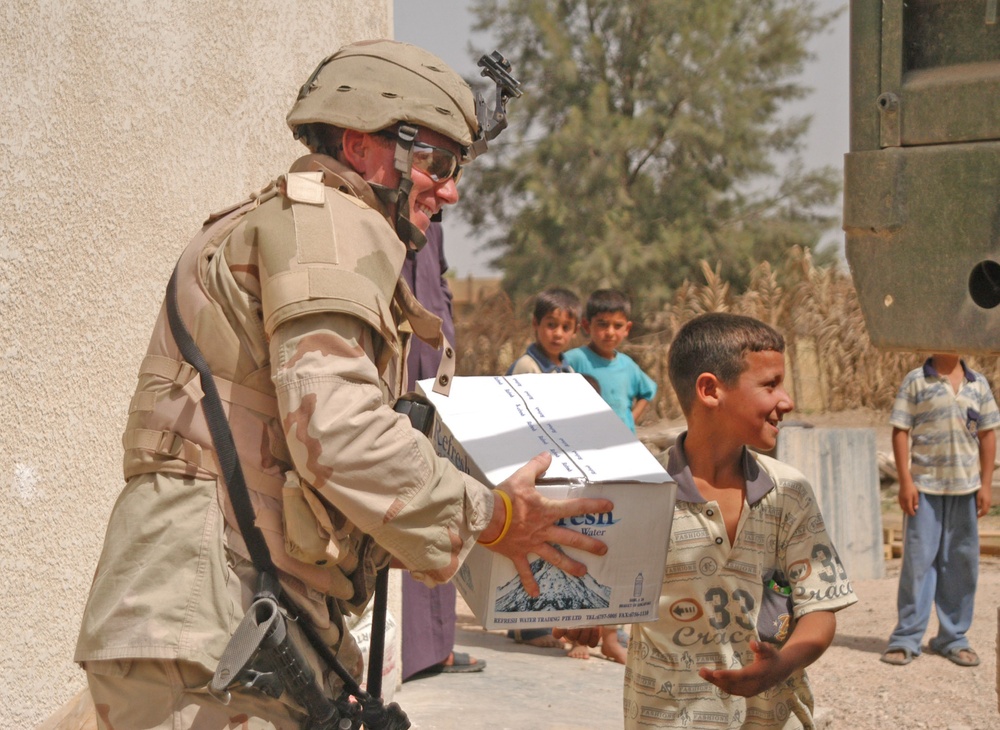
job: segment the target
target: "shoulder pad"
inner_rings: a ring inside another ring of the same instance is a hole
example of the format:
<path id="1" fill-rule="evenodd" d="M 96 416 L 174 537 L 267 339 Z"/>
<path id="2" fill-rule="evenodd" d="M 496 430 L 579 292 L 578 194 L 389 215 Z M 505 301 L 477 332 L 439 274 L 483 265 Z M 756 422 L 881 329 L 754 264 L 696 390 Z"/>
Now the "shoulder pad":
<path id="1" fill-rule="evenodd" d="M 323 205 L 325 201 L 325 189 L 322 172 L 314 171 L 289 173 L 286 177 L 285 193 L 287 198 L 294 202 L 318 205 Z"/>
<path id="2" fill-rule="evenodd" d="M 272 180 L 267 186 L 253 193 L 246 199 L 221 210 L 211 213 L 202 224 L 204 226 L 211 224 L 223 218 L 244 207 L 252 205 L 254 207 L 264 202 L 277 194 L 277 180 Z"/>

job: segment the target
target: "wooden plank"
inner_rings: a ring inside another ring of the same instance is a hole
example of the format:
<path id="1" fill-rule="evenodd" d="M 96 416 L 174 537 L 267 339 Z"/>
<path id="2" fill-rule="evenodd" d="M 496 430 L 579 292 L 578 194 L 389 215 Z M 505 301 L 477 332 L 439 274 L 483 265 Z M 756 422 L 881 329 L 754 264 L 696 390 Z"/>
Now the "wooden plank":
<path id="1" fill-rule="evenodd" d="M 885 515 L 883 519 L 883 551 L 886 559 L 902 557 L 903 527 L 902 515 Z M 1000 556 L 1000 531 L 992 530 L 979 530 L 980 555 L 993 557 Z"/>

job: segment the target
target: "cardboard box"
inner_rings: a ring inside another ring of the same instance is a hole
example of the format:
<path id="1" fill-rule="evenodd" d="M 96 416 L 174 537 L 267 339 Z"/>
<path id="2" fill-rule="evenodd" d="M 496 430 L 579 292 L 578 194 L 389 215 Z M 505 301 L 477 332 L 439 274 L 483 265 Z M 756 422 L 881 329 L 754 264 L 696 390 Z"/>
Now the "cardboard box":
<path id="1" fill-rule="evenodd" d="M 417 389 L 431 400 L 437 411 L 432 439 L 439 453 L 452 461 L 459 469 L 494 487 L 540 452 L 548 450 L 553 454 L 552 466 L 536 487 L 548 498 L 604 497 L 614 501 L 614 511 L 564 520 L 564 526 L 600 538 L 610 549 L 603 557 L 566 547 L 566 553 L 588 566 L 588 574 L 578 579 L 537 558 L 531 566 L 542 592 L 535 600 L 524 591 L 510 559 L 476 545 L 454 580 L 471 610 L 486 629 L 583 626 L 655 621 L 676 492 L 675 482 L 587 381 L 579 374 L 531 374 L 505 377 L 454 377 L 449 397 L 432 392 L 433 380 L 420 381 Z"/>

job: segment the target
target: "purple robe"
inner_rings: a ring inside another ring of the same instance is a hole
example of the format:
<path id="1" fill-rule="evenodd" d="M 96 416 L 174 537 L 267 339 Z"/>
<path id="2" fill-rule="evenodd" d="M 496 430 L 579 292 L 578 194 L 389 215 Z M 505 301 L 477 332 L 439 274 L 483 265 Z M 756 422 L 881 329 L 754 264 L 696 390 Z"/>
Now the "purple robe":
<path id="1" fill-rule="evenodd" d="M 455 345 L 455 332 L 452 314 L 452 293 L 443 275 L 447 270 L 447 262 L 444 254 L 441 224 L 435 222 L 428 228 L 426 245 L 418 252 L 410 252 L 404 262 L 401 275 L 421 304 L 442 319 L 442 330 L 450 345 Z M 418 338 L 413 337 L 407 361 L 408 375 L 408 390 L 415 390 L 415 380 L 435 377 L 441 358 L 441 351 L 433 348 Z"/>
<path id="2" fill-rule="evenodd" d="M 412 578 L 405 570 L 402 577 L 402 675 L 403 681 L 424 669 L 446 660 L 454 647 L 456 619 L 456 589 L 450 582 L 430 589 Z M 449 343 L 454 344 L 455 336 L 452 315 L 452 294 L 443 275 L 447 268 L 444 252 L 441 223 L 431 223 L 427 236 L 427 243 L 419 252 L 407 254 L 401 274 L 421 304 L 443 319 L 442 329 Z M 414 336 L 407 361 L 408 375 L 408 390 L 412 391 L 416 380 L 435 377 L 442 353 Z"/>

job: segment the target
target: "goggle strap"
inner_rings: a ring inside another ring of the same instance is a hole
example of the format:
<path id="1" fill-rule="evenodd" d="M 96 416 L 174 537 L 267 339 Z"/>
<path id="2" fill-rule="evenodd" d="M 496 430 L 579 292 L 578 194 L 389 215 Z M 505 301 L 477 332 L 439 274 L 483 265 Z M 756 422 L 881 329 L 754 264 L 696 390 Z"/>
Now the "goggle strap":
<path id="1" fill-rule="evenodd" d="M 402 174 L 405 179 L 409 179 L 412 162 L 412 147 L 416 137 L 418 130 L 414 127 L 407 125 L 401 125 L 396 133 L 396 145 L 394 161 L 395 169 Z"/>

